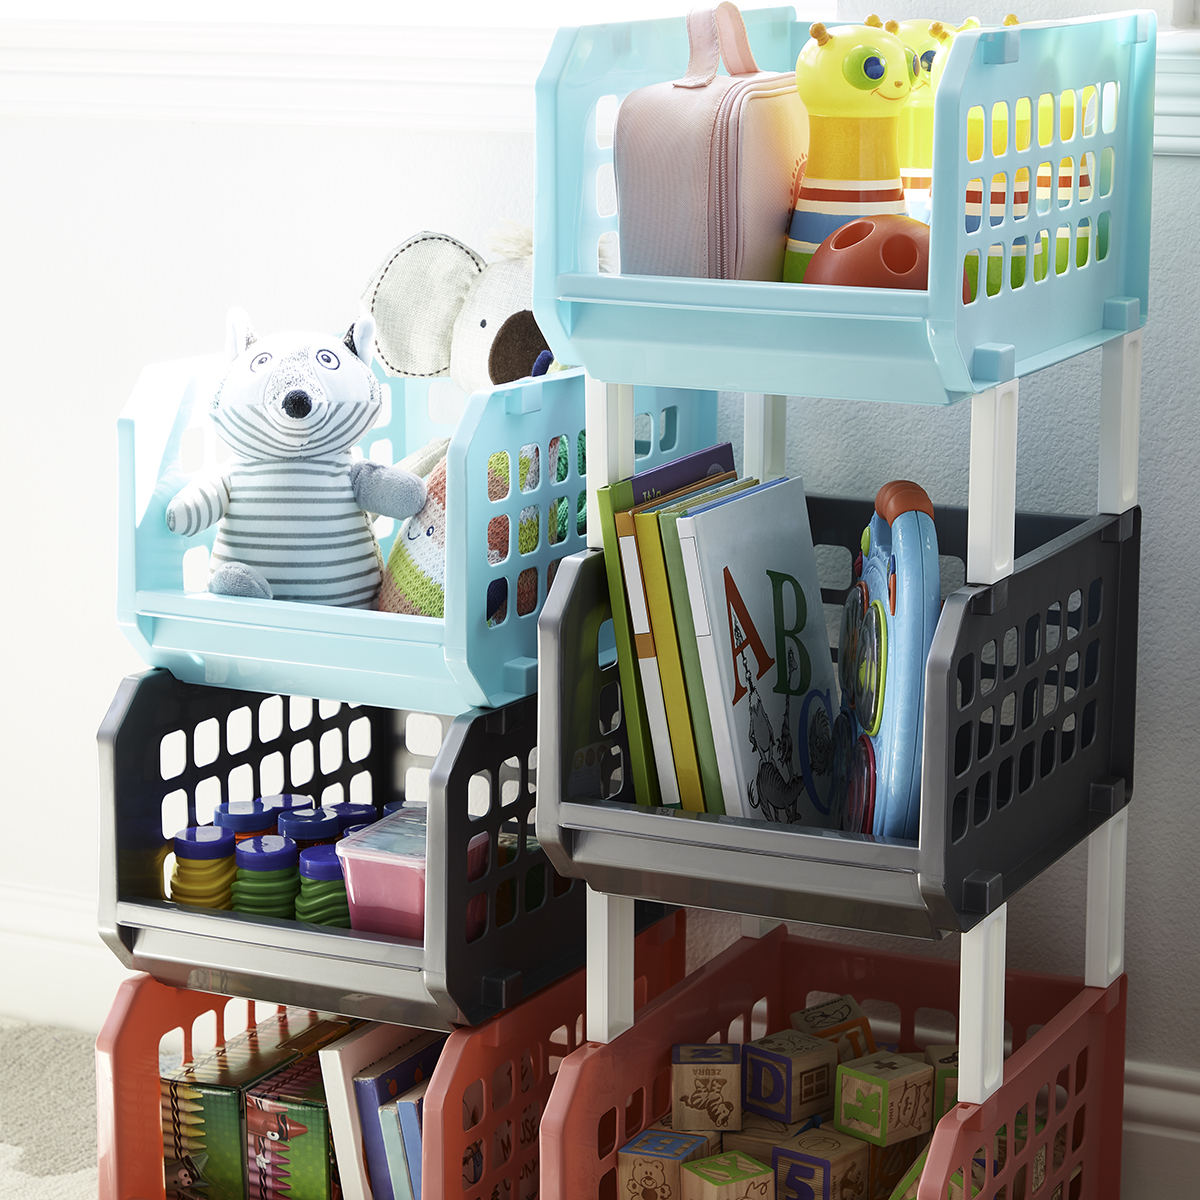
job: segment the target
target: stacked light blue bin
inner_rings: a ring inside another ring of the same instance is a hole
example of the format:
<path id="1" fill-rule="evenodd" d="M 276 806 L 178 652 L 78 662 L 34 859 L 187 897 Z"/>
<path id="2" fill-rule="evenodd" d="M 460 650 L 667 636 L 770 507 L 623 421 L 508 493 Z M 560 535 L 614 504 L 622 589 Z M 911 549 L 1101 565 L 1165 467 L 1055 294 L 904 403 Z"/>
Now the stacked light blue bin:
<path id="1" fill-rule="evenodd" d="M 556 562 L 586 545 L 586 534 L 575 514 L 586 483 L 583 460 L 584 378 L 580 369 L 526 380 L 471 395 L 454 424 L 430 414 L 430 382 L 388 378 L 391 396 L 378 424 L 359 445 L 364 455 L 394 462 L 435 437 L 448 437 L 445 616 L 435 618 L 229 597 L 184 590 L 184 554 L 212 544 L 214 529 L 186 539 L 168 532 L 164 517 L 166 503 L 183 485 L 205 443 L 211 460 L 214 442 L 203 413 L 223 366 L 219 355 L 146 367 L 119 421 L 119 623 L 146 663 L 168 669 L 181 681 L 455 715 L 477 706 L 498 706 L 536 691 L 536 624 Z M 639 470 L 716 441 L 716 393 L 651 387 L 637 388 Z M 488 488 L 489 458 L 505 451 L 510 475 L 507 495 L 491 501 Z M 490 628 L 487 621 L 487 587 L 499 577 L 507 581 L 506 619 Z M 495 566 L 488 559 L 489 524 L 507 517 L 510 552 Z M 528 570 L 536 573 L 536 600 L 529 612 L 518 612 L 517 581 Z M 518 462 L 537 449 L 541 468 L 536 486 L 522 492 Z M 566 437 L 569 450 L 565 479 L 548 464 L 551 439 Z M 537 520 L 536 546 L 521 554 L 516 535 L 522 517 Z M 552 541 L 553 517 L 566 500 L 566 536 Z M 385 558 L 397 529 L 380 538 Z"/>
<path id="2" fill-rule="evenodd" d="M 534 312 L 553 349 L 601 380 L 857 399 L 946 404 L 1061 361 L 1142 326 L 1147 310 L 1155 49 L 1155 14 L 1135 12 L 958 34 L 936 97 L 934 177 L 928 292 L 606 274 L 598 272 L 598 241 L 617 229 L 617 216 L 599 214 L 597 185 L 612 168 L 611 138 L 597 118 L 635 89 L 684 76 L 689 58 L 684 18 L 559 30 L 537 85 L 538 158 Z M 791 71 L 810 28 L 789 7 L 744 13 L 750 41 L 760 70 Z M 1061 227 L 1069 229 L 1068 269 L 1011 288 L 1013 244 L 1033 248 L 1043 230 L 1054 247 Z M 985 262 L 993 245 L 1003 254 L 1002 287 L 964 303 L 963 263 L 974 252 Z M 968 183 L 981 180 L 986 197 L 996 174 L 1007 181 L 1003 210 L 984 204 L 984 219 L 972 230 L 963 212 Z M 1014 148 L 1015 104 L 1023 98 L 1031 103 L 1035 128 L 1027 150 Z M 967 159 L 968 113 L 976 107 L 989 130 L 981 161 Z M 1020 168 L 1029 170 L 1030 200 L 1026 216 L 1013 213 L 1014 180 Z M 1005 148 L 992 143 L 991 116 L 997 103 L 1006 104 L 1009 135 Z M 1055 182 L 1047 202 L 1038 205 L 1033 184 L 1042 163 L 1050 163 Z M 1059 121 L 1063 92 L 1074 92 L 1074 136 L 1064 142 Z M 1089 152 L 1094 163 L 1091 196 L 1080 198 L 1078 163 Z M 1088 264 L 1076 266 L 1076 239 L 1083 220 L 1091 221 Z M 1057 171 L 1063 159 L 1073 159 L 1073 183 L 1060 194 Z M 1083 97 L 1095 88 L 1094 124 L 1083 129 Z M 1053 97 L 1053 119 L 1038 127 L 1039 97 Z"/>

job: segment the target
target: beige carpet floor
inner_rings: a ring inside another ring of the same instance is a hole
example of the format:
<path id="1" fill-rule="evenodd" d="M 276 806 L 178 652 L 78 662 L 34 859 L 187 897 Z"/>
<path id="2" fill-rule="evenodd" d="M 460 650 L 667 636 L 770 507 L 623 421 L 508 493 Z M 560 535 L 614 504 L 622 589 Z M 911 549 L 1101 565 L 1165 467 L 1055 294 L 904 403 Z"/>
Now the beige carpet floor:
<path id="1" fill-rule="evenodd" d="M 96 1100 L 94 1037 L 73 1031 L 0 1018 L 0 1200 L 97 1200 Z"/>

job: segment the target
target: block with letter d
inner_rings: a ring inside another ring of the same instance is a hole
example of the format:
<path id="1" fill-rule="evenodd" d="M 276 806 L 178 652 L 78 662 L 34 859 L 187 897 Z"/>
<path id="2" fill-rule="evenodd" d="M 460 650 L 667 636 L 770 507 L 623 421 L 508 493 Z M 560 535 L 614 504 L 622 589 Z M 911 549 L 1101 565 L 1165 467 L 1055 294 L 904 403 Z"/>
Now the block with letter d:
<path id="1" fill-rule="evenodd" d="M 831 1108 L 835 1075 L 838 1063 L 836 1043 L 792 1030 L 786 1030 L 744 1044 L 742 1049 L 743 1105 L 745 1110 L 789 1125 Z"/>

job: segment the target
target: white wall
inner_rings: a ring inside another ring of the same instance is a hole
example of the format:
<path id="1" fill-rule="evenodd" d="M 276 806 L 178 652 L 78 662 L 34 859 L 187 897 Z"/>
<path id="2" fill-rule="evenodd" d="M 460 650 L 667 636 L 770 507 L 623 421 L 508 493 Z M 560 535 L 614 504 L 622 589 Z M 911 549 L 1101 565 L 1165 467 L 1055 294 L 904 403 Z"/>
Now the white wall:
<path id="1" fill-rule="evenodd" d="M 0 511 L 6 516 L 0 810 L 0 1013 L 97 1029 L 122 971 L 93 934 L 96 897 L 96 729 L 121 676 L 141 667 L 115 626 L 115 420 L 143 364 L 219 348 L 227 306 L 242 303 L 260 328 L 343 328 L 355 314 L 360 289 L 390 246 L 421 228 L 445 230 L 481 249 L 501 218 L 532 222 L 533 147 L 530 84 L 547 39 L 462 32 L 454 44 L 478 56 L 470 69 L 439 55 L 428 34 L 391 35 L 307 49 L 327 82 L 256 85 L 255 62 L 270 74 L 287 61 L 289 36 L 238 42 L 247 60 L 220 49 L 211 30 L 191 44 L 172 31 L 76 27 L 71 36 L 0 20 L 0 394 L 6 413 Z M 1127 962 L 1130 974 L 1129 1058 L 1197 1070 L 1200 884 L 1193 862 L 1200 826 L 1192 776 L 1200 633 L 1191 612 L 1200 584 L 1200 559 L 1191 551 L 1200 427 L 1193 405 L 1200 354 L 1194 293 L 1200 262 L 1196 230 L 1200 159 L 1156 158 L 1150 323 L 1146 331 L 1141 454 L 1143 534 L 1137 781 L 1130 836 Z M 814 491 L 865 495 L 899 472 L 922 481 L 938 503 L 966 503 L 968 413 L 793 399 L 789 407 L 789 463 Z M 1098 354 L 1022 380 L 1017 495 L 1022 508 L 1085 512 L 1095 507 Z M 1075 851 L 1011 902 L 1008 951 L 1013 965 L 1070 973 L 1082 972 L 1084 858 Z M 486 104 L 462 98 L 498 45 L 504 49 Z M 410 81 L 432 73 L 434 102 Z M 740 440 L 731 404 L 724 432 Z M 1187 1074 L 1178 1094 L 1199 1090 Z"/>

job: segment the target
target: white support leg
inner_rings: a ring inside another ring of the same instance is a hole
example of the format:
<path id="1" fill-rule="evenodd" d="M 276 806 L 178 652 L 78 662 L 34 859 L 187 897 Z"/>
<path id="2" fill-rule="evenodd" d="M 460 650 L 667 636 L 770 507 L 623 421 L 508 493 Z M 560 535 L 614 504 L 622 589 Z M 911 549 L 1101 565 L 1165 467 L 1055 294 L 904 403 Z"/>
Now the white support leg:
<path id="1" fill-rule="evenodd" d="M 968 932 L 962 935 L 960 972 L 959 1033 L 959 1072 L 958 1099 L 963 1102 L 981 1103 L 1000 1088 L 1003 1078 L 1004 1038 L 1004 998 L 1007 907 L 1005 903 Z"/>
<path id="2" fill-rule="evenodd" d="M 587 541 L 590 548 L 602 548 L 602 536 L 595 494 L 599 488 L 631 476 L 634 468 L 634 390 L 632 385 L 604 383 L 587 376 L 585 380 L 585 417 L 587 449 Z"/>
<path id="3" fill-rule="evenodd" d="M 1099 475 L 1097 512 L 1118 515 L 1137 505 L 1140 396 L 1143 331 L 1139 330 L 1104 344 L 1102 354 Z"/>
<path id="4" fill-rule="evenodd" d="M 786 396 L 776 394 L 746 393 L 744 403 L 744 452 L 743 477 L 755 477 L 764 482 L 785 475 L 786 437 Z"/>
<path id="5" fill-rule="evenodd" d="M 598 893 L 587 887 L 587 945 L 586 1038 L 591 1041 L 608 1043 L 634 1024 L 634 898 Z"/>
<path id="6" fill-rule="evenodd" d="M 1015 481 L 1018 381 L 1014 380 L 976 395 L 972 402 L 966 583 L 977 585 L 991 584 L 1012 573 L 1014 557 Z"/>
<path id="7" fill-rule="evenodd" d="M 1089 837 L 1088 850 L 1085 973 L 1085 985 L 1106 988 L 1124 971 L 1124 946 L 1128 808 L 1115 815 Z"/>

